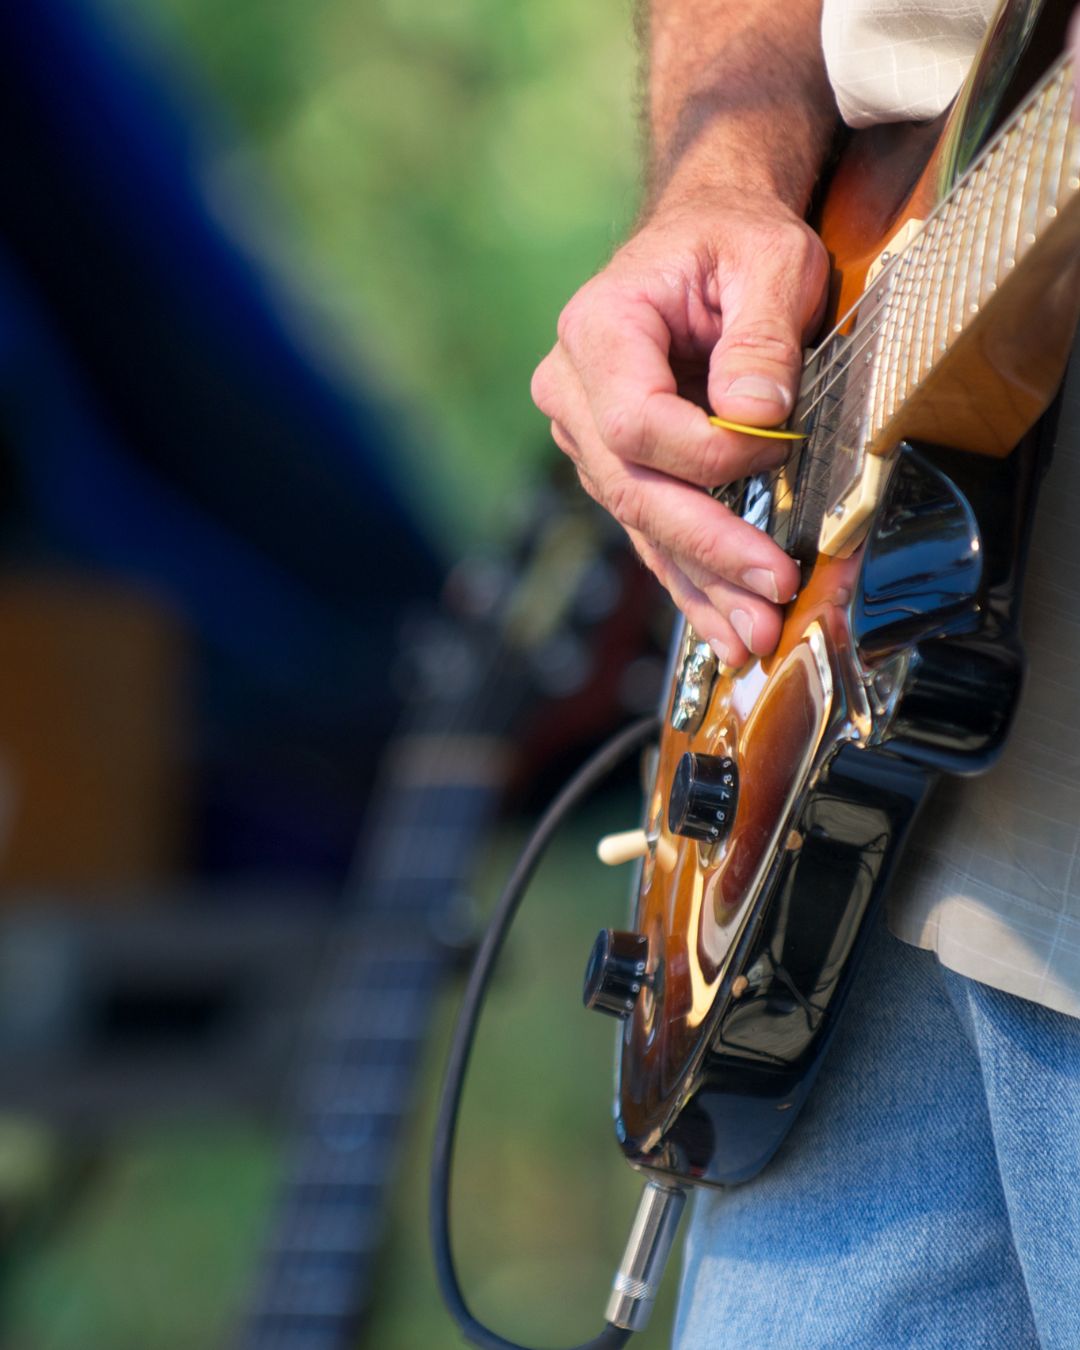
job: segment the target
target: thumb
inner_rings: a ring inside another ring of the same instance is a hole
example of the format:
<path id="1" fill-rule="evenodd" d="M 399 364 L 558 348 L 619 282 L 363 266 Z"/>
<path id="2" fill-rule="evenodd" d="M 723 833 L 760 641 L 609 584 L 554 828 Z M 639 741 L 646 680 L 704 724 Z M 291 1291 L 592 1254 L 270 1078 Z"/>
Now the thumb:
<path id="1" fill-rule="evenodd" d="M 811 253 L 798 260 L 800 265 L 769 276 L 759 264 L 728 287 L 722 299 L 722 334 L 710 358 L 709 402 L 719 417 L 763 427 L 778 425 L 790 414 L 795 401 L 802 369 L 804 334 L 812 331 L 822 309 L 827 271 L 823 258 Z"/>

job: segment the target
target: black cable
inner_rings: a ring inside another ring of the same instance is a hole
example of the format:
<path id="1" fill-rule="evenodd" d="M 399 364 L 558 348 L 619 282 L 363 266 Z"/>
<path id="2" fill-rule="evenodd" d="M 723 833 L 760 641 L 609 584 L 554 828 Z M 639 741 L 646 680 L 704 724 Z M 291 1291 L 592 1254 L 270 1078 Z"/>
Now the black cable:
<path id="1" fill-rule="evenodd" d="M 652 717 L 636 722 L 606 742 L 566 784 L 544 814 L 519 857 L 494 910 L 472 967 L 453 1035 L 435 1130 L 430 1199 L 430 1232 L 439 1287 L 445 1303 L 467 1340 L 482 1350 L 527 1350 L 495 1334 L 475 1318 L 465 1302 L 457 1277 L 451 1245 L 449 1214 L 452 1160 L 465 1075 L 492 972 L 527 887 L 547 846 L 566 815 L 584 799 L 628 754 L 658 733 L 659 719 Z M 632 1332 L 608 1324 L 596 1338 L 573 1350 L 616 1350 L 627 1342 Z"/>

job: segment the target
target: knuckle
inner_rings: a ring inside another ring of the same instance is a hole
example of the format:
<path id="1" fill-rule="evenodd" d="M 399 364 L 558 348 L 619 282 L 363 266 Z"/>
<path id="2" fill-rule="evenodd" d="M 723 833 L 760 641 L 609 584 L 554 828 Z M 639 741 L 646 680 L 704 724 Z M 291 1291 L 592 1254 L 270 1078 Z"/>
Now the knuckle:
<path id="1" fill-rule="evenodd" d="M 608 483 L 603 499 L 610 513 L 625 529 L 644 532 L 644 511 L 640 488 L 631 478 L 620 477 Z"/>
<path id="2" fill-rule="evenodd" d="M 599 505 L 606 508 L 606 504 L 597 485 L 585 466 L 582 462 L 576 460 L 575 465 L 580 483 L 587 495 Z"/>
<path id="3" fill-rule="evenodd" d="M 770 238 L 771 252 L 782 257 L 787 265 L 801 270 L 807 267 L 816 266 L 818 261 L 824 254 L 824 247 L 816 233 L 803 222 L 794 218 L 775 221 Z"/>
<path id="4" fill-rule="evenodd" d="M 585 328 L 588 326 L 588 315 L 592 308 L 589 298 L 590 290 L 586 287 L 578 291 L 564 307 L 559 316 L 557 323 L 557 335 L 559 340 L 567 350 L 572 352 L 580 346 Z"/>
<path id="5" fill-rule="evenodd" d="M 799 257 L 799 272 L 811 294 L 823 291 L 827 285 L 830 269 L 829 255 L 821 239 L 808 228 L 803 228 L 799 234 L 802 242 Z"/>
<path id="6" fill-rule="evenodd" d="M 679 543 L 679 550 L 716 575 L 726 575 L 730 569 L 722 542 L 724 531 L 722 522 L 709 521 L 698 524 L 688 528 Z"/>
<path id="7" fill-rule="evenodd" d="M 775 320 L 764 318 L 729 333 L 725 347 L 728 355 L 744 354 L 758 359 L 762 358 L 786 367 L 800 364 L 802 352 L 801 345 L 790 331 Z"/>
<path id="8" fill-rule="evenodd" d="M 597 418 L 597 429 L 604 444 L 614 453 L 622 459 L 635 459 L 640 454 L 642 443 L 642 428 L 640 420 L 629 413 L 625 407 L 617 404 L 612 404 L 602 410 Z"/>
<path id="9" fill-rule="evenodd" d="M 550 373 L 550 361 L 547 357 L 537 367 L 532 376 L 530 387 L 530 395 L 534 404 L 538 410 L 550 417 L 551 409 L 552 381 Z"/>
<path id="10" fill-rule="evenodd" d="M 556 420 L 551 421 L 551 432 L 552 438 L 558 448 L 572 460 L 576 463 L 579 458 L 579 447 L 573 436 L 563 424 Z"/>

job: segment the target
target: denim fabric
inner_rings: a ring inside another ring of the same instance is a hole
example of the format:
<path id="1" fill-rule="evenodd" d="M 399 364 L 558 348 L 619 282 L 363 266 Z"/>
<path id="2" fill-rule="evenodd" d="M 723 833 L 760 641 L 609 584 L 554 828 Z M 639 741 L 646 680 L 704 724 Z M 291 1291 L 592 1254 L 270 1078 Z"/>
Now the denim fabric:
<path id="1" fill-rule="evenodd" d="M 839 1030 L 805 1111 L 782 1150 L 758 1179 L 724 1192 L 699 1192 L 692 1205 L 674 1344 L 678 1350 L 737 1347 L 741 1350 L 968 1350 L 1080 1350 L 1080 1021 L 958 976 L 939 965 L 935 956 L 900 943 L 881 928 L 874 936 Z"/>

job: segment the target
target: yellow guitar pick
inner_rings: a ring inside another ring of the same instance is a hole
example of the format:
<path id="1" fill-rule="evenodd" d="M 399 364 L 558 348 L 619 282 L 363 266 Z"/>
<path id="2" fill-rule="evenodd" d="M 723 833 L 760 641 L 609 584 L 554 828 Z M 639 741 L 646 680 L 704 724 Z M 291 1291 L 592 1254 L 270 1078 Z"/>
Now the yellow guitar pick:
<path id="1" fill-rule="evenodd" d="M 761 428 L 739 423 L 715 416 L 710 416 L 708 420 L 712 424 L 723 429 L 764 438 L 786 440 L 798 440 L 807 438 L 803 434 L 781 429 L 771 429 Z"/>

